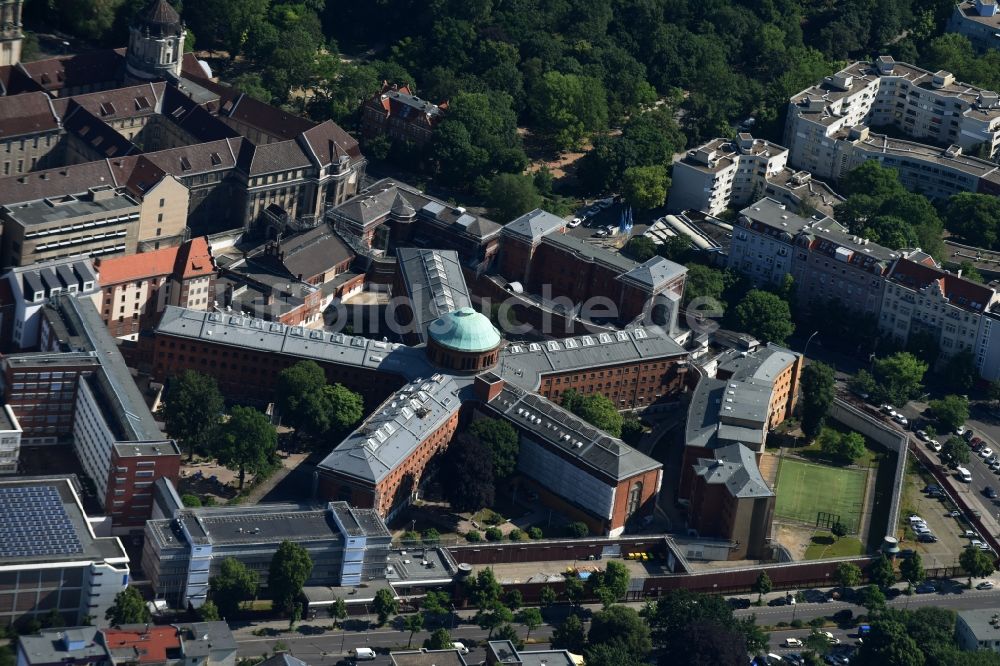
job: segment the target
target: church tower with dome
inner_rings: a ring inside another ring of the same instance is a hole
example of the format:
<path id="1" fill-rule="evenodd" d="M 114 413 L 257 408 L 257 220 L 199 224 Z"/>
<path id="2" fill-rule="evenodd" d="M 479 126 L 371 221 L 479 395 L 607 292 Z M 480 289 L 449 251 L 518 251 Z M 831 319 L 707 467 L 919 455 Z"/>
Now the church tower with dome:
<path id="1" fill-rule="evenodd" d="M 126 77 L 129 82 L 138 83 L 154 80 L 179 77 L 184 53 L 185 27 L 178 13 L 167 0 L 154 0 L 147 9 L 140 13 L 129 28 L 130 32 L 126 55 Z"/>

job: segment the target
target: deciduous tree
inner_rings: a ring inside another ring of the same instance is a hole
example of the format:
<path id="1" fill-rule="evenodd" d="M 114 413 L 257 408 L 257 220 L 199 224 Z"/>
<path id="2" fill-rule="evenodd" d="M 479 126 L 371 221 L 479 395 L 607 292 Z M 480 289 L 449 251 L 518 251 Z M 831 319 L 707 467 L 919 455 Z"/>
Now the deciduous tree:
<path id="1" fill-rule="evenodd" d="M 443 488 L 445 495 L 454 511 L 475 511 L 493 504 L 495 492 L 492 451 L 481 442 L 465 433 L 460 433 L 446 451 L 443 462 L 443 468 L 449 481 Z"/>
<path id="2" fill-rule="evenodd" d="M 151 619 L 151 614 L 140 592 L 134 587 L 128 587 L 116 595 L 112 606 L 106 610 L 105 618 L 111 625 L 116 626 L 130 624 L 149 623 Z"/>
<path id="3" fill-rule="evenodd" d="M 281 543 L 272 558 L 269 569 L 268 590 L 276 608 L 287 612 L 291 609 L 294 602 L 302 593 L 302 589 L 312 572 L 313 564 L 311 557 L 306 549 L 296 543 L 286 540 Z"/>
<path id="4" fill-rule="evenodd" d="M 826 416 L 835 396 L 834 385 L 834 372 L 832 367 L 820 362 L 813 362 L 806 366 L 802 372 L 801 380 L 802 392 L 802 428 L 806 435 L 813 437 L 819 434 Z"/>
<path id="5" fill-rule="evenodd" d="M 985 577 L 991 575 L 995 569 L 993 561 L 989 554 L 984 551 L 969 545 L 963 551 L 959 557 L 959 563 L 969 577 L 969 587 L 973 577 Z"/>
<path id="6" fill-rule="evenodd" d="M 571 613 L 563 623 L 556 627 L 552 635 L 551 645 L 555 649 L 563 649 L 578 654 L 582 653 L 586 641 L 583 623 L 577 615 Z"/>
<path id="7" fill-rule="evenodd" d="M 919 360 L 913 354 L 906 352 L 900 352 L 888 357 L 879 359 L 874 362 L 872 373 L 878 394 L 887 401 L 896 404 L 902 404 L 919 395 L 922 389 L 922 381 L 928 367 L 927 363 Z"/>
<path id="8" fill-rule="evenodd" d="M 783 344 L 786 338 L 793 333 L 795 327 L 791 320 L 791 313 L 788 303 L 773 293 L 760 290 L 751 290 L 737 306 L 734 310 L 734 320 L 737 328 L 767 342 L 773 342 L 777 344 Z"/>
<path id="9" fill-rule="evenodd" d="M 967 397 L 956 395 L 948 395 L 941 399 L 930 401 L 929 405 L 940 425 L 947 431 L 953 431 L 966 422 L 969 417 L 969 401 Z"/>
<path id="10" fill-rule="evenodd" d="M 847 588 L 857 586 L 861 582 L 863 574 L 860 568 L 855 564 L 848 562 L 840 562 L 837 566 L 834 572 L 834 579 L 841 588 L 843 593 Z"/>
<path id="11" fill-rule="evenodd" d="M 238 472 L 239 488 L 243 489 L 246 473 L 259 474 L 270 469 L 275 460 L 277 437 L 275 429 L 263 413 L 251 407 L 235 406 L 231 411 L 228 421 L 221 426 L 216 440 L 214 452 L 220 464 L 231 470 Z"/>
<path id="12" fill-rule="evenodd" d="M 257 594 L 259 583 L 259 578 L 256 572 L 249 569 L 242 563 L 234 558 L 228 557 L 222 561 L 219 574 L 210 578 L 209 583 L 209 591 L 211 599 L 218 608 L 219 613 L 225 618 L 232 620 L 243 602 L 253 599 Z"/>
<path id="13" fill-rule="evenodd" d="M 476 419 L 470 426 L 468 432 L 489 448 L 492 454 L 494 477 L 500 479 L 508 478 L 516 469 L 519 446 L 518 432 L 505 420 L 489 418 Z"/>
<path id="14" fill-rule="evenodd" d="M 418 612 L 404 617 L 403 622 L 404 631 L 405 630 L 409 632 L 407 647 L 411 647 L 412 643 L 412 638 L 415 633 L 423 629 L 424 623 L 424 616 Z"/>
<path id="15" fill-rule="evenodd" d="M 187 449 L 189 460 L 193 457 L 195 450 L 205 447 L 219 422 L 225 404 L 213 377 L 190 370 L 186 370 L 170 379 L 163 400 L 162 410 L 167 433 L 182 444 Z"/>
<path id="16" fill-rule="evenodd" d="M 758 602 L 761 601 L 763 594 L 766 594 L 770 592 L 773 586 L 771 580 L 765 571 L 761 571 L 754 584 L 754 591 L 758 591 Z"/>
<path id="17" fill-rule="evenodd" d="M 652 165 L 650 166 L 636 166 L 630 167 L 624 171 L 622 182 L 622 194 L 626 201 L 639 210 L 646 210 L 659 207 L 664 205 L 670 185 L 670 180 L 666 168 L 662 165 Z"/>
<path id="18" fill-rule="evenodd" d="M 384 625 L 390 616 L 398 613 L 399 607 L 399 603 L 395 598 L 392 591 L 387 588 L 381 588 L 376 593 L 372 604 L 372 608 L 375 612 L 377 616 L 379 626 Z"/>
<path id="19" fill-rule="evenodd" d="M 493 217 L 499 222 L 504 224 L 534 209 L 541 207 L 542 199 L 537 190 L 531 177 L 523 174 L 501 173 L 491 179 L 486 199 Z"/>

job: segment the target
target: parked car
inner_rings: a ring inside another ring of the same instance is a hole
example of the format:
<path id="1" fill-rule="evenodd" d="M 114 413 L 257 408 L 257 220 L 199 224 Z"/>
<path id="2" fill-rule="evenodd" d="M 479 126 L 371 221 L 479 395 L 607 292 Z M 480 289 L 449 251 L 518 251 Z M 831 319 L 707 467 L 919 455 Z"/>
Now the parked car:
<path id="1" fill-rule="evenodd" d="M 989 457 L 985 459 L 985 464 L 991 466 L 996 463 L 997 463 L 999 459 L 998 458 L 996 454 L 994 454 L 989 456 Z"/>
<path id="2" fill-rule="evenodd" d="M 996 472 L 1000 472 L 1000 460 L 998 460 L 990 466 L 992 471 Z"/>
<path id="3" fill-rule="evenodd" d="M 600 237 L 606 237 L 609 235 L 606 229 L 599 229 L 595 234 L 595 236 Z"/>
<path id="4" fill-rule="evenodd" d="M 728 598 L 728 603 L 732 609 L 746 609 L 751 607 L 752 603 L 750 599 L 746 598 Z"/>
<path id="5" fill-rule="evenodd" d="M 919 594 L 933 593 L 937 591 L 937 589 L 934 583 L 930 581 L 927 581 L 917 586 L 916 591 Z"/>
<path id="6" fill-rule="evenodd" d="M 989 581 L 983 581 L 976 586 L 976 590 L 990 590 L 994 588 L 994 584 Z"/>
<path id="7" fill-rule="evenodd" d="M 973 437 L 968 443 L 976 448 L 985 444 L 984 440 L 978 437 Z"/>
<path id="8" fill-rule="evenodd" d="M 817 633 L 827 639 L 828 643 L 835 645 L 840 643 L 840 639 L 836 638 L 831 632 L 827 631 L 819 631 Z"/>
<path id="9" fill-rule="evenodd" d="M 583 219 L 579 217 L 574 217 L 567 225 L 568 227 L 573 228 L 579 227 L 583 223 Z"/>
<path id="10" fill-rule="evenodd" d="M 966 433 L 966 429 L 964 425 L 962 425 L 957 428 L 954 432 L 954 434 L 958 436 L 962 436 Z"/>
<path id="11" fill-rule="evenodd" d="M 997 492 L 992 486 L 987 486 L 983 491 L 985 496 L 990 499 L 995 499 L 998 497 Z"/>
<path id="12" fill-rule="evenodd" d="M 887 404 L 883 404 L 881 407 L 882 411 L 890 416 L 896 414 L 896 409 L 891 405 Z"/>
<path id="13" fill-rule="evenodd" d="M 986 544 L 981 541 L 977 539 L 972 539 L 969 545 L 974 548 L 976 548 L 982 550 L 983 548 Z"/>
<path id="14" fill-rule="evenodd" d="M 924 442 L 929 442 L 931 439 L 929 435 L 923 430 L 919 430 L 915 433 L 918 439 Z"/>
<path id="15" fill-rule="evenodd" d="M 934 492 L 938 492 L 942 490 L 940 486 L 936 484 L 928 484 L 921 492 L 927 493 Z"/>
<path id="16" fill-rule="evenodd" d="M 911 524 L 916 523 L 923 523 L 925 522 L 923 518 L 916 514 L 912 514 L 908 516 L 908 520 Z"/>
<path id="17" fill-rule="evenodd" d="M 601 208 L 597 206 L 593 206 L 585 210 L 585 214 L 590 217 L 594 216 L 601 212 Z"/>
<path id="18" fill-rule="evenodd" d="M 948 516 L 954 518 L 958 518 L 962 515 L 960 511 L 956 510 L 953 510 L 947 513 Z"/>
<path id="19" fill-rule="evenodd" d="M 937 440 L 931 439 L 928 443 L 928 447 L 939 454 L 942 450 L 942 446 Z"/>
<path id="20" fill-rule="evenodd" d="M 971 442 L 975 437 L 973 431 L 969 430 L 965 430 L 964 434 L 962 436 L 967 442 Z"/>
<path id="21" fill-rule="evenodd" d="M 984 551 L 991 551 L 991 547 L 987 544 L 983 543 L 981 543 L 977 546 L 976 546 L 979 550 Z"/>
<path id="22" fill-rule="evenodd" d="M 803 641 L 797 638 L 793 637 L 787 637 L 784 642 L 784 647 L 789 648 L 800 648 L 804 645 Z"/>
<path id="23" fill-rule="evenodd" d="M 984 448 L 985 444 L 985 443 L 981 441 L 977 444 L 973 444 L 970 442 L 969 444 L 973 451 L 977 452 Z"/>
<path id="24" fill-rule="evenodd" d="M 978 534 L 974 531 L 972 530 L 966 529 L 961 536 L 972 539 L 973 538 L 977 538 Z"/>
<path id="25" fill-rule="evenodd" d="M 978 455 L 984 459 L 989 457 L 993 455 L 993 450 L 989 447 L 984 447 L 978 451 Z"/>
<path id="26" fill-rule="evenodd" d="M 893 421 L 903 426 L 907 426 L 909 422 L 907 418 L 901 413 L 897 413 L 892 416 Z"/>
<path id="27" fill-rule="evenodd" d="M 804 658 L 798 653 L 789 653 L 783 656 L 788 663 L 793 664 L 793 666 L 804 666 L 805 662 Z"/>
<path id="28" fill-rule="evenodd" d="M 922 543 L 935 543 L 939 540 L 936 536 L 930 533 L 924 533 L 918 535 L 917 540 Z"/>

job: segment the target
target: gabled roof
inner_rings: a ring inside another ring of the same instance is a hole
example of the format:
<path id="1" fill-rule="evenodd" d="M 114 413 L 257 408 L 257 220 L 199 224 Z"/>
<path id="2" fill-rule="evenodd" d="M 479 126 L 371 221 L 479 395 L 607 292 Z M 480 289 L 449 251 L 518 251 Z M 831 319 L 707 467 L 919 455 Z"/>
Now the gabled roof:
<path id="1" fill-rule="evenodd" d="M 161 276 L 175 275 L 179 278 L 184 279 L 213 274 L 215 270 L 206 238 L 198 237 L 177 246 L 131 255 L 95 259 L 95 266 L 99 273 L 101 286 L 107 286 Z"/>
<path id="2" fill-rule="evenodd" d="M 354 254 L 326 224 L 321 224 L 313 229 L 281 240 L 282 263 L 285 269 L 295 278 L 306 280 L 330 270 L 344 262 L 354 258 Z"/>
<path id="3" fill-rule="evenodd" d="M 216 270 L 209 245 L 205 237 L 196 237 L 182 244 L 177 248 L 176 259 L 174 267 L 174 274 L 182 279 L 187 279 L 214 274 Z"/>
<path id="4" fill-rule="evenodd" d="M 253 176 L 299 168 L 309 167 L 311 163 L 297 142 L 292 140 L 287 140 L 254 146 L 247 175 Z"/>
<path id="5" fill-rule="evenodd" d="M 62 56 L 18 64 L 16 67 L 23 72 L 39 87 L 47 91 L 56 91 L 66 87 L 77 88 L 88 85 L 98 87 L 113 81 L 119 81 L 124 70 L 124 57 L 125 49 L 103 49 L 67 56 Z"/>
<path id="6" fill-rule="evenodd" d="M 353 161 L 362 157 L 358 142 L 333 121 L 328 120 L 301 133 L 301 139 L 307 152 L 311 150 L 322 166 L 337 163 L 342 155 L 348 157 Z"/>
<path id="7" fill-rule="evenodd" d="M 919 291 L 934 284 L 949 301 L 950 305 L 972 312 L 982 313 L 997 299 L 997 294 L 993 289 L 939 269 L 905 259 L 898 259 L 888 276 L 889 281 L 911 289 Z"/>
<path id="8" fill-rule="evenodd" d="M 48 95 L 42 92 L 34 92 L 0 97 L 0 140 L 21 135 L 47 131 L 54 131 L 59 129 L 60 125 L 59 119 Z"/>

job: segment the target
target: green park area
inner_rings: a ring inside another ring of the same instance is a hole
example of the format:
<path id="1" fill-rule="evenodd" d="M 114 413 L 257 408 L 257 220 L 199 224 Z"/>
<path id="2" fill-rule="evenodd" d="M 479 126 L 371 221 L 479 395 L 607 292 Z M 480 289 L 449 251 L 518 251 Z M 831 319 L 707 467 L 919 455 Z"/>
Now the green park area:
<path id="1" fill-rule="evenodd" d="M 832 518 L 845 526 L 848 533 L 856 533 L 863 510 L 865 488 L 868 470 L 833 467 L 805 462 L 785 457 L 781 460 L 776 485 L 776 517 L 816 526 L 819 517 Z M 832 523 L 824 526 L 831 527 Z"/>

